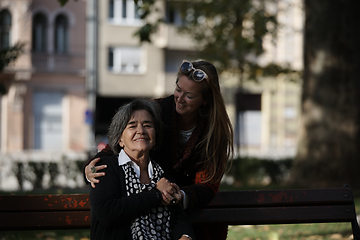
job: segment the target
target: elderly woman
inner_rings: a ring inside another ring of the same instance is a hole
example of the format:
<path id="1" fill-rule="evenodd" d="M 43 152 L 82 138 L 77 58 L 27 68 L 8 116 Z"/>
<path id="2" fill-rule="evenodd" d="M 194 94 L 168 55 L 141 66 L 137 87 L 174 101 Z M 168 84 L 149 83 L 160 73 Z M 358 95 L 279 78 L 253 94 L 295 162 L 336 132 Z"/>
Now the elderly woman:
<path id="1" fill-rule="evenodd" d="M 150 150 L 160 142 L 160 116 L 153 103 L 143 100 L 136 100 L 126 105 L 122 106 L 114 116 L 108 132 L 109 144 L 115 155 L 106 157 L 107 168 L 103 169 L 107 177 L 93 188 L 90 193 L 91 207 L 91 239 L 194 239 L 191 225 L 187 222 L 181 207 L 177 205 L 170 205 L 166 206 L 162 204 L 163 200 L 162 193 L 169 191 L 174 191 L 173 185 L 165 176 L 161 167 L 149 157 Z"/>

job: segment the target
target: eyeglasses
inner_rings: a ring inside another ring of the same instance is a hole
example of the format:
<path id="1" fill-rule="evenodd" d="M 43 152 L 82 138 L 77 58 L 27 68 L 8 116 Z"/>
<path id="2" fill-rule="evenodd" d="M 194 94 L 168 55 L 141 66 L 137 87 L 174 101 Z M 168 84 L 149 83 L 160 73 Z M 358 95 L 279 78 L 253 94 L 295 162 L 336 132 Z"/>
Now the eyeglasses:
<path id="1" fill-rule="evenodd" d="M 196 69 L 194 68 L 192 63 L 186 60 L 183 60 L 183 62 L 180 67 L 180 71 L 185 74 L 187 74 L 193 71 L 192 75 L 191 75 L 193 80 L 197 82 L 200 82 L 204 80 L 204 79 L 208 79 L 208 78 L 207 74 L 204 71 L 200 69 Z"/>

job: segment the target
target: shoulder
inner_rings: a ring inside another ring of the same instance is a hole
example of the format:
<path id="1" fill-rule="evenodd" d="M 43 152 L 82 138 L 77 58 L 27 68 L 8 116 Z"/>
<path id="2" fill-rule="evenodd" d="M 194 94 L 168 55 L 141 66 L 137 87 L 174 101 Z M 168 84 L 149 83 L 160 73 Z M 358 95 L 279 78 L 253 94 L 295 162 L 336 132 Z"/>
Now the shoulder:
<path id="1" fill-rule="evenodd" d="M 169 95 L 171 96 L 162 99 L 161 102 L 159 102 L 161 108 L 162 114 L 162 118 L 165 125 L 168 124 L 171 120 L 171 116 L 175 105 L 174 104 L 174 95 Z"/>
<path id="2" fill-rule="evenodd" d="M 118 165 L 118 155 L 113 155 L 111 156 L 107 156 L 101 157 L 99 162 L 95 165 L 98 166 L 103 165 L 107 165 L 108 170 L 110 168 L 117 167 Z"/>
<path id="3" fill-rule="evenodd" d="M 165 98 L 159 98 L 154 100 L 157 101 L 163 109 L 164 108 L 171 106 L 169 107 L 171 107 L 174 101 L 174 95 L 171 95 Z"/>

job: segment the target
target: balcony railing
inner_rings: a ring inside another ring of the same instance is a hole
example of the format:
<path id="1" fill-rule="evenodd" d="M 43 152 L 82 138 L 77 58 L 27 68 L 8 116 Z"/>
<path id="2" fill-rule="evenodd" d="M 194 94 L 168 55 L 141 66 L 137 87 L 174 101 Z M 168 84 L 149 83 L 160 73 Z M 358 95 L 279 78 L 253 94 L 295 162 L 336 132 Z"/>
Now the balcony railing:
<path id="1" fill-rule="evenodd" d="M 36 53 L 32 53 L 31 60 L 32 58 L 32 65 L 33 69 L 37 72 L 52 72 L 73 73 L 85 72 L 85 54 L 52 54 Z"/>

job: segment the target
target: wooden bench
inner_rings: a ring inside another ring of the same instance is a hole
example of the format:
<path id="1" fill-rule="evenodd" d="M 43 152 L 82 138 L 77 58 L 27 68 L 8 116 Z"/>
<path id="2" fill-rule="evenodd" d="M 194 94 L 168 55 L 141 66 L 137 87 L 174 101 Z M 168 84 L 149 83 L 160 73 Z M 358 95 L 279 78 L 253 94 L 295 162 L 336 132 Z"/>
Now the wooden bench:
<path id="1" fill-rule="evenodd" d="M 351 223 L 354 239 L 360 239 L 360 229 L 357 221 L 353 195 L 349 187 L 342 188 L 318 189 L 261 190 L 249 191 L 223 191 L 218 193 L 210 204 L 205 208 L 192 212 L 189 218 L 194 223 L 219 223 L 231 225 L 258 225 L 281 224 L 314 223 L 347 222 Z M 90 228 L 90 207 L 89 194 L 65 194 L 61 195 L 18 195 L 0 196 L 0 230 L 32 230 L 55 229 L 85 229 Z"/>

